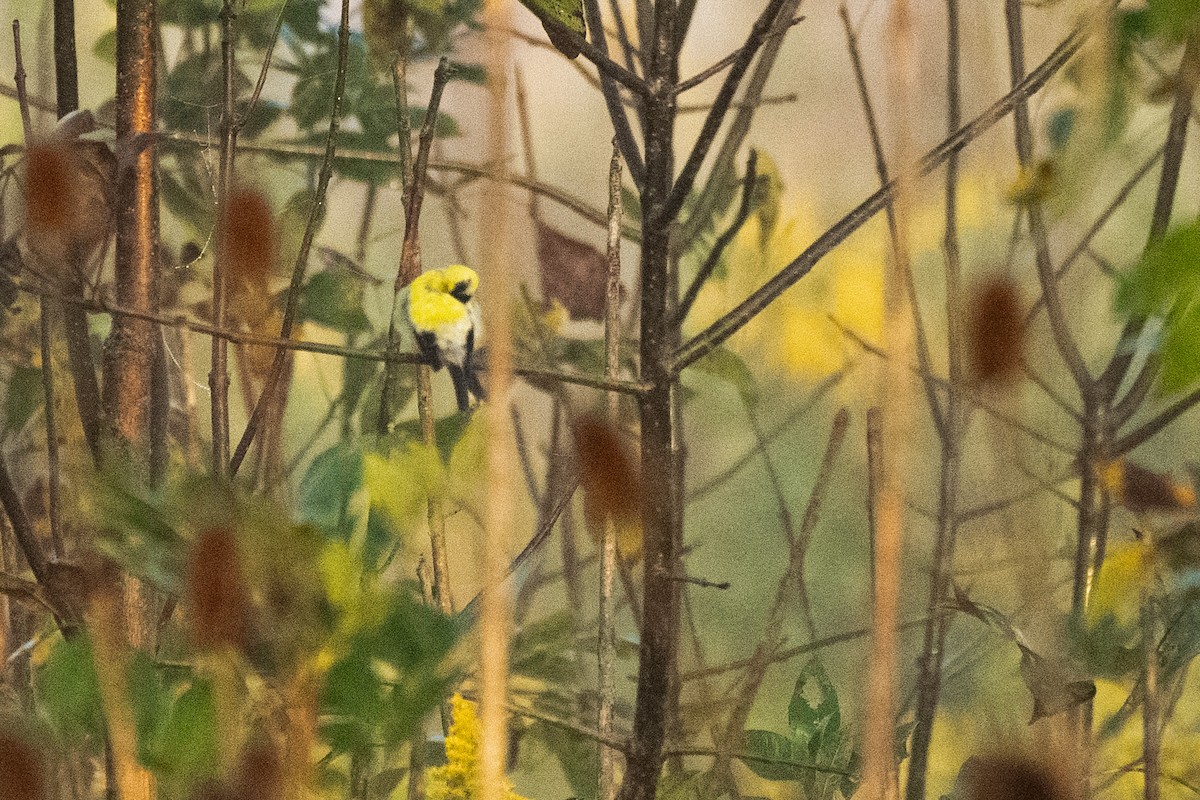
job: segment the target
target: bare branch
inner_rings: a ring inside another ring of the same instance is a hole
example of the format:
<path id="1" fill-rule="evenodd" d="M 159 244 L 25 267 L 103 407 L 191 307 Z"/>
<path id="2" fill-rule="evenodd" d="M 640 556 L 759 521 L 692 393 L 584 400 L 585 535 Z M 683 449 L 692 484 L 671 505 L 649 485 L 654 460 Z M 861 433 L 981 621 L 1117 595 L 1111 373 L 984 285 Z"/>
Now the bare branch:
<path id="1" fill-rule="evenodd" d="M 680 371 L 708 353 L 738 331 L 781 294 L 806 275 L 822 258 L 891 202 L 895 187 L 894 181 L 875 192 L 831 227 L 783 269 L 746 299 L 680 348 L 673 359 L 673 370 Z M 1090 34 L 1087 28 L 1079 27 L 1063 40 L 1043 62 L 1006 95 L 927 154 L 915 167 L 916 174 L 923 176 L 931 172 L 1010 113 L 1018 101 L 1035 93 L 1077 53 Z"/>

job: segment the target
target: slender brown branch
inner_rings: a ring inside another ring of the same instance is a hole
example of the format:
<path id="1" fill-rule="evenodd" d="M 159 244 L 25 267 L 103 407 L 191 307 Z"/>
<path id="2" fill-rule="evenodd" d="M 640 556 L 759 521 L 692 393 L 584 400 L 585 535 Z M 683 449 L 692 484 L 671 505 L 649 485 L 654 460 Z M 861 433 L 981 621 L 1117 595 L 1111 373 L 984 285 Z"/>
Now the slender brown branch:
<path id="1" fill-rule="evenodd" d="M 726 116 L 743 78 L 755 56 L 774 27 L 787 0 L 769 0 L 767 6 L 753 25 L 747 40 L 739 51 L 736 60 L 731 64 L 729 72 L 715 99 L 692 149 L 657 218 L 647 217 L 649 224 L 661 224 L 674 219 L 689 194 L 705 158 L 716 138 L 717 133 Z"/>
<path id="2" fill-rule="evenodd" d="M 274 49 L 280 37 L 284 20 L 284 13 L 288 6 L 283 2 L 277 15 L 274 29 L 267 46 L 259 74 L 244 113 L 235 121 L 235 127 L 238 132 L 245 126 L 256 110 L 273 62 Z"/>
<path id="3" fill-rule="evenodd" d="M 686 343 L 678 350 L 673 360 L 674 371 L 682 370 L 718 346 L 743 327 L 775 299 L 807 274 L 827 254 L 891 202 L 897 184 L 894 179 L 889 185 L 878 190 L 827 230 L 791 262 L 745 300 Z M 917 164 L 914 171 L 922 176 L 931 172 L 1010 113 L 1018 101 L 1035 93 L 1075 55 L 1091 33 L 1086 27 L 1078 27 L 1058 45 L 1048 57 L 1007 94 L 928 153 Z"/>
<path id="4" fill-rule="evenodd" d="M 961 354 L 963 350 L 963 312 L 961 293 L 961 258 L 957 214 L 958 154 L 953 154 L 947 161 L 945 193 L 944 265 L 946 300 L 948 381 L 941 434 L 941 452 L 937 519 L 927 609 L 928 617 L 921 654 L 918 660 L 913 732 L 905 796 L 907 800 L 921 800 L 925 797 L 929 755 L 941 687 L 945 644 L 952 617 L 940 612 L 948 595 L 953 574 L 958 522 L 957 510 L 961 462 L 961 441 L 964 428 L 960 394 L 957 388 L 963 381 Z M 952 134 L 961 124 L 961 72 L 960 13 L 958 0 L 947 0 L 947 129 Z M 910 303 L 917 306 L 910 269 L 907 282 L 910 289 Z"/>
<path id="5" fill-rule="evenodd" d="M 14 481 L 3 452 L 0 452 L 0 504 L 12 527 L 15 538 L 37 582 L 43 586 L 48 586 L 49 572 L 48 563 Z"/>
<path id="6" fill-rule="evenodd" d="M 425 193 L 430 152 L 434 138 L 442 95 L 450 76 L 448 57 L 443 56 L 436 69 L 430 99 L 419 136 L 418 148 L 411 172 L 404 178 L 404 234 L 393 292 L 392 304 L 387 341 L 388 351 L 394 351 L 397 346 L 397 316 L 405 289 L 422 271 L 419 226 Z M 390 430 L 393 414 L 391 403 L 398 377 L 396 365 L 389 361 L 385 366 L 378 422 L 378 433 L 385 434 Z M 432 442 L 433 433 L 431 377 L 427 367 L 418 371 L 418 407 L 425 436 Z M 435 587 L 444 612 L 450 611 L 447 566 L 444 550 L 435 540 L 433 557 Z M 436 541 L 439 537 L 436 531 L 445 528 L 439 502 L 434 501 L 435 508 L 431 509 L 431 534 Z M 402 151 L 408 148 L 406 128 L 402 127 L 399 133 L 402 138 Z M 407 107 L 397 109 L 398 119 L 408 119 Z M 397 101 L 406 102 L 406 94 Z"/>
<path id="7" fill-rule="evenodd" d="M 1164 235 L 1169 225 L 1174 205 L 1176 191 L 1197 84 L 1200 79 L 1200 34 L 1193 34 L 1186 42 L 1175 83 L 1174 96 L 1167 139 L 1164 148 L 1163 165 L 1147 243 L 1147 248 Z M 1141 332 L 1146 322 L 1145 318 L 1137 317 L 1127 322 L 1118 341 L 1114 355 L 1102 376 L 1103 388 L 1109 398 L 1114 397 L 1132 363 L 1134 348 L 1128 346 Z M 1147 360 L 1126 396 L 1119 404 L 1127 417 L 1140 402 L 1139 394 L 1143 395 L 1157 377 L 1159 363 L 1157 358 L 1152 357 Z"/>
<path id="8" fill-rule="evenodd" d="M 1040 202 L 1034 198 L 1027 201 L 1025 209 L 1035 250 L 1035 263 L 1055 345 L 1080 392 L 1085 393 L 1090 390 L 1092 379 L 1075 338 L 1071 331 L 1062 302 L 1050 253 L 1048 235 Z M 1021 3 L 1017 0 L 1006 0 L 1005 6 L 1011 80 L 1015 88 L 1026 78 Z M 1021 97 L 1015 104 L 1013 109 L 1016 153 L 1021 169 L 1029 174 L 1036 168 L 1033 155 L 1033 136 L 1029 116 L 1027 97 Z"/>
<path id="9" fill-rule="evenodd" d="M 503 178 L 508 183 L 538 194 L 574 212 L 583 218 L 601 226 L 607 226 L 605 211 L 591 206 L 584 200 L 560 188 L 505 171 Z M 281 142 L 272 143 L 238 142 L 239 152 L 263 153 L 281 158 L 309 159 L 323 156 L 324 148 L 314 146 Z M 492 166 L 453 160 L 430 159 L 429 170 L 450 172 L 466 176 L 470 179 L 495 179 L 502 173 Z M 399 155 L 387 152 L 353 149 L 339 149 L 336 155 L 337 161 L 359 161 L 367 163 L 402 163 Z M 158 136 L 163 141 L 199 147 L 210 147 L 216 144 L 207 137 L 191 133 L 175 132 Z M 640 241 L 640 229 L 627 220 L 623 228 L 623 235 L 632 241 Z"/>
<path id="10" fill-rule="evenodd" d="M 605 520 L 600 556 L 597 660 L 599 704 L 597 718 L 597 727 L 601 735 L 608 737 L 612 735 L 616 698 L 616 663 L 615 640 L 616 614 L 614 587 L 617 562 L 617 531 L 614 519 L 610 513 Z M 609 234 L 606 248 L 608 272 L 606 291 L 605 336 L 606 374 L 609 379 L 618 378 L 620 366 L 621 232 L 622 204 L 621 200 L 622 168 L 619 142 L 614 138 L 609 174 Z M 616 777 L 616 749 L 601 748 L 597 797 L 601 800 L 615 800 L 618 788 Z M 608 423 L 615 429 L 619 422 L 619 395 L 611 393 L 608 400 Z"/>
<path id="11" fill-rule="evenodd" d="M 79 108 L 79 102 L 74 0 L 54 0 L 53 8 L 54 18 L 54 54 L 57 112 L 59 119 Z"/>
<path id="12" fill-rule="evenodd" d="M 220 14 L 221 25 L 222 81 L 222 114 L 220 122 L 220 156 L 217 188 L 218 226 L 216 249 L 213 270 L 212 312 L 214 325 L 222 329 L 226 325 L 229 258 L 229 206 L 234 176 L 238 127 L 234 110 L 235 93 L 234 34 L 233 27 L 236 14 L 234 0 L 224 0 Z M 211 366 L 209 375 L 212 452 L 212 471 L 215 476 L 228 474 L 230 445 L 228 348 L 225 339 L 214 337 L 211 343 Z"/>
<path id="13" fill-rule="evenodd" d="M 345 89 L 349 44 L 349 19 L 348 0 L 342 0 L 342 10 L 338 36 L 338 61 L 329 126 L 324 155 L 304 232 L 289 286 L 280 336 L 285 339 L 291 338 L 292 332 L 299 309 L 301 289 L 307 270 L 308 258 L 325 203 L 328 186 L 331 179 Z M 229 473 L 236 474 L 256 434 L 263 423 L 267 408 L 272 402 L 287 363 L 287 351 L 279 348 L 275 355 L 269 375 L 231 460 Z"/>
<path id="14" fill-rule="evenodd" d="M 747 162 L 742 187 L 742 197 L 740 206 L 734 219 L 726 230 L 719 236 L 678 305 L 675 315 L 677 324 L 681 324 L 686 318 L 705 283 L 709 280 L 719 262 L 721 255 L 745 224 L 752 210 L 757 178 L 757 150 L 751 149 Z"/>
<path id="15" fill-rule="evenodd" d="M 743 57 L 743 46 L 697 74 L 678 83 L 674 88 L 674 93 L 678 95 L 698 86 L 738 61 Z M 806 19 L 803 15 L 788 21 L 786 25 L 781 25 L 775 30 L 767 34 L 767 38 L 785 35 L 788 30 Z"/>
<path id="16" fill-rule="evenodd" d="M 620 150 L 635 186 L 641 187 L 645 177 L 645 166 L 631 127 L 626 109 L 615 80 L 602 70 L 600 74 L 600 84 L 602 93 Z M 603 25 L 601 11 L 598 0 L 582 0 L 593 45 L 604 58 L 609 58 L 607 38 Z"/>

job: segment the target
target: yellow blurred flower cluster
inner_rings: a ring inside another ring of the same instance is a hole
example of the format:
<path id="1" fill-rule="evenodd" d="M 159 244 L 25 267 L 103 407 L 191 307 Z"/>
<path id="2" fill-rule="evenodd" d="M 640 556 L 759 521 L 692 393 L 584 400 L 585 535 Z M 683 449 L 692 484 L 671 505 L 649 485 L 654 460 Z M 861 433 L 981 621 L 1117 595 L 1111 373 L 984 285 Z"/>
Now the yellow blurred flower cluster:
<path id="1" fill-rule="evenodd" d="M 425 774 L 427 800 L 478 800 L 482 795 L 482 777 L 480 760 L 481 725 L 474 704 L 456 693 L 451 700 L 452 722 L 445 741 L 447 763 L 443 766 L 428 769 Z M 508 800 L 525 800 L 508 784 L 503 788 Z"/>
<path id="2" fill-rule="evenodd" d="M 751 352 L 795 377 L 808 380 L 819 379 L 842 369 L 858 348 L 843 334 L 843 328 L 872 344 L 883 344 L 885 269 L 890 262 L 892 245 L 885 217 L 880 214 L 827 255 L 805 278 L 775 301 L 732 340 L 731 345 L 740 352 Z M 808 247 L 824 231 L 812 202 L 785 195 L 776 225 L 764 236 L 761 216 L 752 214 L 726 251 L 724 277 L 709 281 L 698 297 L 688 321 L 688 334 L 694 334 L 731 309 Z M 923 196 L 911 215 L 909 238 L 913 258 L 940 249 L 944 232 L 944 206 L 940 191 Z M 979 226 L 994 216 L 1004 198 L 981 179 L 965 179 L 960 187 L 958 207 L 961 227 Z"/>

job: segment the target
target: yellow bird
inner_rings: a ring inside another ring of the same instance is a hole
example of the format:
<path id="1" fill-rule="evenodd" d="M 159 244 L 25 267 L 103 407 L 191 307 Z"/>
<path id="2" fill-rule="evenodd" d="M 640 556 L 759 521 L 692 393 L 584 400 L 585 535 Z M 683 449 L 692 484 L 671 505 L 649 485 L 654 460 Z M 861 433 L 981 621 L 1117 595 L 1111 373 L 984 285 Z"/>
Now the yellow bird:
<path id="1" fill-rule="evenodd" d="M 431 270 L 417 277 L 410 286 L 408 302 L 408 319 L 414 331 L 416 343 L 423 358 L 433 369 L 440 370 L 443 364 L 448 368 L 454 386 L 459 411 L 468 411 L 472 394 L 480 400 L 486 399 L 486 394 L 478 379 L 474 363 L 475 345 L 482 332 L 481 317 L 474 296 L 479 284 L 478 273 L 463 265 L 451 265 L 442 270 Z"/>

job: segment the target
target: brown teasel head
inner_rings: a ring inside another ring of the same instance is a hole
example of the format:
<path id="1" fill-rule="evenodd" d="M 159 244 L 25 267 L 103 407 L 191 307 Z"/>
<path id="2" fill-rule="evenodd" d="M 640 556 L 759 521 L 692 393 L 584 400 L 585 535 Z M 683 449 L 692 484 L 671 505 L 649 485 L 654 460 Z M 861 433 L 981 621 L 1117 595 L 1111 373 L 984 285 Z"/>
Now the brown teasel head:
<path id="1" fill-rule="evenodd" d="M 247 636 L 247 626 L 250 603 L 249 593 L 243 576 L 236 537 L 231 529 L 218 527 L 203 531 L 194 543 L 187 566 L 186 590 L 193 642 L 199 650 L 211 652 L 227 647 L 244 648 Z"/>
<path id="2" fill-rule="evenodd" d="M 262 735 L 248 743 L 242 753 L 234 775 L 234 784 L 238 800 L 278 800 L 282 797 L 284 780 L 282 765 L 277 748 L 266 735 Z"/>
<path id="3" fill-rule="evenodd" d="M 641 496 L 640 475 L 635 462 L 616 429 L 600 418 L 592 416 L 582 416 L 575 421 L 574 429 L 581 483 L 585 496 L 585 505 L 590 522 L 602 524 L 605 516 L 611 515 L 621 523 L 638 519 Z"/>
<path id="4" fill-rule="evenodd" d="M 988 755 L 984 756 L 972 756 L 962 767 L 953 794 L 966 800 L 1071 800 L 1072 796 L 1059 776 L 1045 764 L 1017 755 Z"/>
<path id="5" fill-rule="evenodd" d="M 271 275 L 275 260 L 277 235 L 275 220 L 269 203 L 261 193 L 251 189 L 237 189 L 230 194 L 222 219 L 222 230 L 230 279 L 254 285 L 263 285 Z"/>
<path id="6" fill-rule="evenodd" d="M 43 754 L 27 740 L 12 733 L 10 724 L 4 724 L 10 730 L 0 734 L 0 787 L 3 787 L 3 796 L 9 800 L 43 800 L 47 799 L 46 766 Z"/>
<path id="7" fill-rule="evenodd" d="M 1023 351 L 1023 316 L 1019 293 L 1014 283 L 1006 278 L 995 278 L 977 287 L 971 297 L 969 311 L 969 356 L 974 380 L 977 384 L 993 387 L 1011 384 L 1019 374 Z"/>
<path id="8" fill-rule="evenodd" d="M 26 234 L 29 248 L 40 262 L 39 267 L 50 275 L 66 276 L 106 242 L 112 229 L 112 201 L 116 175 L 116 158 L 105 143 L 87 140 L 60 141 L 50 140 L 29 147 L 27 154 L 26 193 Z"/>

